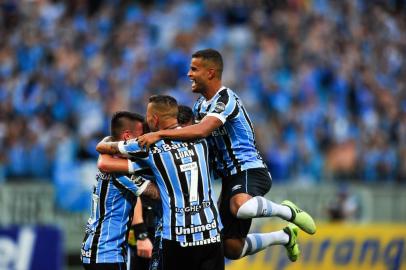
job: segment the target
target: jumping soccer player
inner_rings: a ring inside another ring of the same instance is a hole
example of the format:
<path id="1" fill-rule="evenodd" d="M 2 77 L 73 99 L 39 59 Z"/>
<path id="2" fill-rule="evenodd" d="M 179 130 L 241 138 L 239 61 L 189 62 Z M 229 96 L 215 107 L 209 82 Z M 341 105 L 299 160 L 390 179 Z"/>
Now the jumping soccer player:
<path id="1" fill-rule="evenodd" d="M 194 111 L 196 124 L 181 129 L 163 130 L 145 134 L 137 138 L 141 147 L 145 146 L 149 147 L 159 140 L 169 139 L 185 141 L 208 137 L 211 149 L 215 152 L 216 173 L 222 177 L 222 189 L 220 209 L 220 213 L 224 228 L 223 232 L 224 240 L 225 256 L 230 259 L 237 259 L 257 252 L 275 244 L 284 244 L 291 262 L 298 258 L 300 252 L 296 242 L 297 227 L 288 226 L 282 231 L 260 234 L 248 234 L 253 218 L 277 216 L 293 223 L 309 234 L 314 234 L 317 228 L 311 216 L 291 202 L 287 200 L 279 204 L 262 197 L 270 190 L 272 180 L 265 164 L 256 146 L 254 130 L 251 120 L 239 97 L 230 89 L 222 85 L 223 60 L 221 55 L 218 51 L 211 49 L 198 51 L 193 54 L 188 75 L 192 82 L 192 92 L 202 94 L 194 106 Z"/>

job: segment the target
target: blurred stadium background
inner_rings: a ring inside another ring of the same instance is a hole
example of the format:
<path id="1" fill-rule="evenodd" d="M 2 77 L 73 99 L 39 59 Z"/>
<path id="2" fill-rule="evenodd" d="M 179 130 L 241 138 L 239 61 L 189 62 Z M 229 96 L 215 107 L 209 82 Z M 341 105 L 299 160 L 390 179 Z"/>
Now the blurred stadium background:
<path id="1" fill-rule="evenodd" d="M 191 54 L 194 50 L 211 47 L 221 51 L 225 61 L 224 84 L 235 90 L 242 98 L 256 127 L 257 140 L 274 179 L 274 185 L 268 196 L 277 202 L 289 198 L 301 204 L 315 216 L 319 225 L 319 232 L 313 237 L 300 236 L 303 257 L 296 263 L 288 263 L 283 248 L 272 247 L 257 255 L 237 262 L 227 262 L 227 269 L 406 269 L 406 0 L 336 0 L 251 0 L 164 1 L 76 0 L 69 1 L 47 0 L 2 0 L 0 4 L 0 268 L 13 270 L 80 269 L 79 253 L 90 202 L 90 192 L 96 169 L 95 144 L 109 132 L 109 119 L 114 111 L 126 109 L 144 113 L 146 100 L 151 94 L 166 93 L 175 96 L 181 104 L 192 105 L 196 97 L 190 93 L 190 82 L 186 76 Z M 255 231 L 273 230 L 283 226 L 271 220 L 255 222 Z"/>

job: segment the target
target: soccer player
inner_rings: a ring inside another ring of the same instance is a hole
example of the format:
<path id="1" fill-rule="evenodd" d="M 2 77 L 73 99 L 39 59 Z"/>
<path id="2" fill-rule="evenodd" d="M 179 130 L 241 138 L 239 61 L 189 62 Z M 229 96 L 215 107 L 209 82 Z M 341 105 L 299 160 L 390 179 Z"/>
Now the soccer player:
<path id="1" fill-rule="evenodd" d="M 212 196 L 212 192 L 208 158 L 208 146 L 205 139 L 186 142 L 164 140 L 158 141 L 147 152 L 139 146 L 136 140 L 116 142 L 100 142 L 96 148 L 100 153 L 115 154 L 121 153 L 133 158 L 138 158 L 140 167 L 144 164 L 152 169 L 160 192 L 163 210 L 162 247 L 161 256 L 163 270 L 182 269 L 212 270 L 224 269 L 224 257 L 220 231 L 222 227 L 219 217 L 215 200 Z M 152 131 L 180 128 L 177 120 L 178 108 L 176 100 L 169 96 L 158 95 L 150 97 L 147 109 L 147 123 Z"/>
<path id="2" fill-rule="evenodd" d="M 81 250 L 81 258 L 83 265 L 86 270 L 121 270 L 126 269 L 127 237 L 131 223 L 132 215 L 137 198 L 136 193 L 137 189 L 134 185 L 130 178 L 125 175 L 112 174 L 100 171 L 96 176 L 97 182 L 93 188 L 91 215 L 87 223 L 85 235 Z M 111 121 L 111 133 L 113 140 L 128 140 L 142 134 L 143 128 L 143 117 L 137 114 L 124 111 L 121 111 L 114 114 Z"/>
<path id="3" fill-rule="evenodd" d="M 192 140 L 208 137 L 211 149 L 215 152 L 216 173 L 222 177 L 222 187 L 220 213 L 224 227 L 224 240 L 225 256 L 230 259 L 237 259 L 247 255 L 253 254 L 273 244 L 284 244 L 290 260 L 295 261 L 298 257 L 300 252 L 296 243 L 297 227 L 288 226 L 283 231 L 261 234 L 248 234 L 253 218 L 277 216 L 293 223 L 309 234 L 314 234 L 317 228 L 311 216 L 291 202 L 287 200 L 279 204 L 262 197 L 270 190 L 272 179 L 256 146 L 254 130 L 251 120 L 239 97 L 230 89 L 222 85 L 223 60 L 221 54 L 217 51 L 210 48 L 193 53 L 188 75 L 192 82 L 192 92 L 202 94 L 193 107 L 197 124 L 180 129 L 167 129 L 138 136 L 140 146 L 149 146 L 159 140 L 171 139 L 176 140 Z"/>
<path id="4" fill-rule="evenodd" d="M 142 194 L 146 196 L 139 197 L 135 207 L 132 225 L 129 234 L 128 242 L 130 247 L 130 254 L 128 262 L 128 266 L 129 270 L 155 270 L 160 269 L 160 262 L 161 230 L 162 221 L 158 221 L 161 217 L 161 213 L 159 213 L 160 203 L 159 190 L 152 186 Z M 115 173 L 128 173 L 128 160 L 114 158 L 109 155 L 101 154 L 98 163 L 99 168 L 106 172 Z M 179 105 L 177 118 L 180 126 L 184 126 L 191 125 L 194 121 L 193 111 L 190 107 L 183 105 Z M 144 133 L 149 131 L 147 125 L 144 129 Z M 154 241 L 154 249 L 152 249 L 151 241 Z M 150 269 L 150 263 L 152 264 Z"/>
<path id="5" fill-rule="evenodd" d="M 133 188 L 138 198 L 134 211 L 131 226 L 128 237 L 129 253 L 127 263 L 127 269 L 132 270 L 146 270 L 150 269 L 150 263 L 153 251 L 153 246 L 155 229 L 162 215 L 159 191 L 155 184 L 150 184 L 146 187 L 145 177 L 152 178 L 152 172 L 150 169 L 140 168 L 135 161 L 111 156 L 104 154 L 100 154 L 98 161 L 98 167 L 101 171 L 113 174 L 115 173 L 122 174 L 132 174 L 131 178 L 134 185 Z M 111 137 L 107 137 L 102 141 L 110 141 Z M 150 129 L 145 129 L 146 125 L 144 121 L 144 132 Z M 141 193 L 146 196 L 140 197 Z"/>

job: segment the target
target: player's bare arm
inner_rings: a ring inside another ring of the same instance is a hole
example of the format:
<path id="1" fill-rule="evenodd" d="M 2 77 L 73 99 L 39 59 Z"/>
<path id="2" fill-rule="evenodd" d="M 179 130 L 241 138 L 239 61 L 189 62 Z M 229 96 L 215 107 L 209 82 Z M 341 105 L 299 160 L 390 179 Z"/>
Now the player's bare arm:
<path id="1" fill-rule="evenodd" d="M 107 173 L 121 173 L 126 174 L 130 172 L 130 164 L 129 166 L 130 161 L 127 159 L 120 158 L 116 158 L 110 155 L 105 154 L 101 154 L 99 157 L 97 165 L 100 170 Z M 155 183 L 149 182 L 148 183 L 142 194 L 154 200 L 159 200 L 160 198 L 160 194 L 158 188 Z"/>
<path id="2" fill-rule="evenodd" d="M 119 154 L 120 152 L 118 146 L 118 142 L 106 142 L 102 140 L 102 141 L 98 143 L 95 150 L 101 154 L 108 154 L 112 155 Z"/>
<path id="3" fill-rule="evenodd" d="M 143 135 L 137 138 L 138 142 L 141 147 L 148 147 L 152 144 L 161 139 L 184 140 L 193 140 L 206 137 L 210 135 L 213 131 L 223 125 L 222 121 L 216 117 L 212 116 L 205 116 L 200 123 L 192 125 L 179 129 L 167 129 L 149 133 Z"/>
<path id="4" fill-rule="evenodd" d="M 98 160 L 97 165 L 99 170 L 106 173 L 128 173 L 129 171 L 129 167 L 128 160 L 126 159 L 120 158 L 116 158 L 110 155 L 106 154 L 100 154 Z"/>

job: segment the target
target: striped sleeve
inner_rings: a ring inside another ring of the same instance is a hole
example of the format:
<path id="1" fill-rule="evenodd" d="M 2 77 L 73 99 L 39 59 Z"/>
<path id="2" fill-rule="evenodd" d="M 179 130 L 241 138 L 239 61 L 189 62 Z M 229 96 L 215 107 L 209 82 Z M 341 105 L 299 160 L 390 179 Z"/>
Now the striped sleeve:
<path id="1" fill-rule="evenodd" d="M 220 120 L 221 120 L 223 124 L 228 120 L 232 119 L 233 118 L 238 114 L 238 110 L 239 110 L 237 102 L 234 96 L 230 95 L 227 89 L 224 89 L 219 92 L 219 97 L 216 101 L 214 105 L 212 110 L 206 115 L 208 116 L 212 116 L 216 117 Z"/>
<path id="2" fill-rule="evenodd" d="M 141 148 L 139 145 L 137 140 L 135 139 L 127 141 L 120 141 L 118 144 L 118 148 L 121 154 L 125 155 L 128 157 L 144 159 L 147 159 L 148 157 L 148 152 L 145 151 L 145 149 Z"/>
<path id="3" fill-rule="evenodd" d="M 118 176 L 120 177 L 116 177 L 113 182 L 117 185 L 122 189 L 126 190 L 130 192 L 135 196 L 137 196 L 137 192 L 139 187 L 127 176 Z"/>

